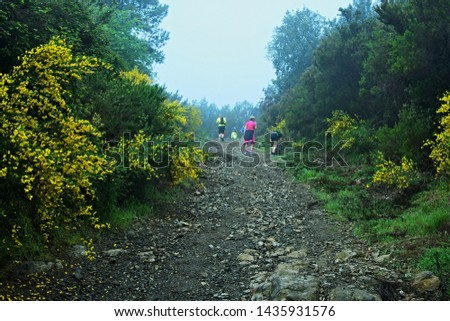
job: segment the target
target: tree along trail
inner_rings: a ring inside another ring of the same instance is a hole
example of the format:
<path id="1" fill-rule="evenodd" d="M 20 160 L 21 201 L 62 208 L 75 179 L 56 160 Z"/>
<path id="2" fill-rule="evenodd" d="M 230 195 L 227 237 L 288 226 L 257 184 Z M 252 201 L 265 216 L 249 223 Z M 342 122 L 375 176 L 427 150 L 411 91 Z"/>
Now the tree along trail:
<path id="1" fill-rule="evenodd" d="M 324 213 L 306 185 L 295 183 L 283 167 L 263 159 L 265 154 L 257 154 L 253 157 L 244 156 L 237 147 L 233 151 L 223 152 L 219 149 L 204 166 L 201 181 L 203 188 L 186 190 L 174 204 L 165 204 L 160 217 L 139 220 L 129 232 L 107 236 L 96 246 L 97 258 L 90 263 L 84 257 L 71 259 L 52 274 L 53 282 L 45 290 L 52 290 L 44 296 L 48 300 L 340 300 L 413 299 L 401 270 L 394 270 L 391 266 L 398 265 L 394 258 L 373 247 L 369 248 L 364 241 L 353 236 L 351 223 L 334 220 Z"/>

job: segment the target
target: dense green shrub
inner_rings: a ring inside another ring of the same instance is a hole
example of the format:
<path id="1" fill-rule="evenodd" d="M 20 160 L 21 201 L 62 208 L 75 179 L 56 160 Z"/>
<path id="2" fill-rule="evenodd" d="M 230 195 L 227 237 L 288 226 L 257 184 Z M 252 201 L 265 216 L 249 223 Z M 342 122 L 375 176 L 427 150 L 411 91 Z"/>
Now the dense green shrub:
<path id="1" fill-rule="evenodd" d="M 378 143 L 378 149 L 391 160 L 397 163 L 401 161 L 404 156 L 419 165 L 422 170 L 428 169 L 431 164 L 428 155 L 428 150 L 422 148 L 423 142 L 431 136 L 431 119 L 427 115 L 420 112 L 413 108 L 404 108 L 400 114 L 398 122 L 393 127 L 384 126 L 379 129 L 376 134 Z"/>

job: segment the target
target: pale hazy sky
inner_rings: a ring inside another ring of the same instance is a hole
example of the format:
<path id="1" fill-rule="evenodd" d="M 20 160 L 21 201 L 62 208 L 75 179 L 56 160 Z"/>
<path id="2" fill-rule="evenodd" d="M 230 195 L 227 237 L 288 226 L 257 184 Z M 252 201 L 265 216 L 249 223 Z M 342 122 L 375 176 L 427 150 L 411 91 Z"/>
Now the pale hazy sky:
<path id="1" fill-rule="evenodd" d="M 233 106 L 237 102 L 248 101 L 255 104 L 263 97 L 263 90 L 275 76 L 271 63 L 266 57 L 266 46 L 271 41 L 275 27 L 281 24 L 286 11 L 307 8 L 331 19 L 337 16 L 339 7 L 346 7 L 353 1 L 349 0 L 160 0 L 161 3 L 170 5 L 168 16 L 163 20 L 162 27 L 170 33 L 170 39 L 163 48 L 165 55 L 165 63 L 156 67 L 158 83 L 166 86 L 169 92 L 177 92 L 190 101 L 204 98 L 210 103 L 214 103 L 220 107 L 227 104 Z"/>

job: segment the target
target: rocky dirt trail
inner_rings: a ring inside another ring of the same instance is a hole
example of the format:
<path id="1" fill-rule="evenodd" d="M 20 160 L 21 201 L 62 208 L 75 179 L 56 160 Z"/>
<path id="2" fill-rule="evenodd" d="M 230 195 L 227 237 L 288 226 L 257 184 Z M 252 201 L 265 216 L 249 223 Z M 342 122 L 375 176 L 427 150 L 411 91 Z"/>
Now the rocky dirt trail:
<path id="1" fill-rule="evenodd" d="M 204 189 L 187 191 L 184 198 L 164 209 L 165 217 L 139 220 L 133 229 L 124 234 L 108 236 L 96 246 L 97 258 L 91 263 L 81 256 L 85 249 L 79 248 L 80 257 L 68 262 L 53 264 L 47 273 L 53 280 L 46 288 L 45 300 L 289 300 L 398 300 L 419 299 L 411 291 L 404 271 L 395 270 L 393 266 L 399 266 L 392 255 L 367 245 L 352 234 L 352 226 L 347 222 L 336 221 L 323 212 L 307 186 L 294 183 L 282 166 L 262 161 L 262 154 L 251 157 L 242 155 L 239 149 L 232 153 L 218 154 L 205 166 L 202 178 Z"/>

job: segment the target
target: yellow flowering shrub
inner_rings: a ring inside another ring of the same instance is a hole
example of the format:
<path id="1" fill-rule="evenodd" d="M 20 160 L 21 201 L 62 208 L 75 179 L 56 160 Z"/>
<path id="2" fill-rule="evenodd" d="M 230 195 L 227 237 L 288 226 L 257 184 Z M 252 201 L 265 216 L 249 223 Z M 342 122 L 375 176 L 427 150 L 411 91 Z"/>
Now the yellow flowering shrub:
<path id="1" fill-rule="evenodd" d="M 8 206 L 3 218 L 4 244 L 12 244 L 16 247 L 20 246 L 20 234 L 19 217 L 26 216 L 40 232 L 44 243 L 49 243 L 53 232 L 60 227 L 69 230 L 76 229 L 81 221 L 88 220 L 93 226 L 99 224 L 99 220 L 90 203 L 96 194 L 92 182 L 111 172 L 110 165 L 102 155 L 95 142 L 101 137 L 100 133 L 89 121 L 77 118 L 71 108 L 66 102 L 71 93 L 65 88 L 69 82 L 80 79 L 84 75 L 91 74 L 103 64 L 95 58 L 81 57 L 74 57 L 70 48 L 63 39 L 55 38 L 48 43 L 37 47 L 25 53 L 10 75 L 1 75 L 0 88 L 1 125 L 0 130 L 2 153 L 0 161 L 0 185 L 14 187 L 19 193 L 3 195 L 3 204 L 25 204 L 24 208 L 16 208 L 12 205 Z"/>
<path id="2" fill-rule="evenodd" d="M 433 160 L 438 174 L 447 173 L 450 169 L 450 92 L 447 92 L 441 99 L 442 103 L 441 107 L 436 112 L 443 115 L 439 123 L 440 132 L 435 134 L 435 141 L 428 140 L 425 142 L 425 146 L 429 146 L 431 149 L 430 158 Z"/>
<path id="3" fill-rule="evenodd" d="M 157 169 L 151 166 L 150 159 L 152 157 L 151 153 L 153 152 L 153 145 L 151 142 L 151 138 L 145 134 L 141 129 L 132 139 L 126 139 L 123 137 L 121 137 L 119 146 L 112 152 L 119 152 L 122 156 L 122 164 L 118 165 L 130 170 L 140 170 L 146 173 L 147 179 L 151 179 L 152 177 L 157 176 L 156 171 Z M 116 170 L 120 168 L 116 168 Z"/>
<path id="4" fill-rule="evenodd" d="M 123 160 L 122 168 L 125 166 L 127 170 L 143 173 L 148 180 L 168 175 L 174 185 L 178 184 L 189 178 L 197 181 L 200 170 L 198 163 L 203 161 L 203 151 L 199 148 L 195 148 L 189 141 L 177 142 L 164 136 L 152 137 L 146 135 L 142 130 L 131 139 L 121 139 L 119 146 L 112 153 L 120 152 L 123 156 Z M 116 167 L 116 170 L 120 171 L 121 167 Z"/>
<path id="5" fill-rule="evenodd" d="M 143 130 L 148 135 L 173 135 L 187 129 L 190 115 L 189 107 L 184 105 L 179 101 L 167 99 L 167 95 L 162 87 L 152 82 L 148 75 L 141 73 L 138 69 L 119 73 L 121 80 L 116 82 L 106 91 L 108 92 L 106 106 L 104 101 L 98 102 L 98 104 L 104 106 L 102 114 L 102 118 L 108 127 L 112 127 L 113 135 L 120 135 L 120 131 L 130 131 L 135 133 L 139 130 Z M 108 91 L 111 87 L 112 91 Z"/>
<path id="6" fill-rule="evenodd" d="M 395 187 L 399 189 L 405 189 L 409 187 L 411 183 L 412 179 L 412 175 L 414 172 L 414 163 L 410 160 L 405 157 L 403 157 L 399 165 L 390 160 L 386 160 L 384 156 L 381 152 L 378 152 L 377 162 L 376 166 L 377 170 L 373 176 L 372 182 L 375 183 L 385 185 L 391 187 Z"/>
<path id="7" fill-rule="evenodd" d="M 187 132 L 194 133 L 199 130 L 202 124 L 202 116 L 199 108 L 193 105 L 189 105 L 185 107 L 186 111 L 186 124 L 183 129 Z"/>
<path id="8" fill-rule="evenodd" d="M 283 120 L 279 122 L 274 126 L 270 128 L 270 131 L 278 131 L 283 133 L 287 132 L 287 128 L 286 121 L 284 118 Z"/>
<path id="9" fill-rule="evenodd" d="M 174 134 L 181 132 L 183 127 L 187 124 L 187 111 L 179 101 L 175 101 L 165 100 L 162 107 L 161 112 L 159 116 L 158 122 L 162 124 L 166 124 L 167 134 L 173 133 Z"/>
<path id="10" fill-rule="evenodd" d="M 142 84 L 148 84 L 148 85 L 152 84 L 152 81 L 150 77 L 146 74 L 142 73 L 136 68 L 130 71 L 121 72 L 121 76 L 126 79 L 130 80 L 133 84 L 137 85 Z"/>
<path id="11" fill-rule="evenodd" d="M 193 146 L 179 148 L 175 147 L 172 150 L 170 169 L 171 178 L 173 184 L 178 184 L 189 178 L 198 181 L 198 176 L 201 171 L 200 167 L 198 167 L 198 163 L 204 161 L 204 155 L 202 150 Z"/>
<path id="12" fill-rule="evenodd" d="M 346 149 L 351 148 L 355 143 L 356 139 L 353 134 L 354 131 L 358 129 L 359 124 L 363 124 L 363 120 L 358 120 L 350 116 L 345 112 L 341 110 L 337 110 L 332 112 L 332 118 L 327 118 L 327 122 L 329 126 L 327 132 L 331 134 L 336 138 L 343 141 L 342 149 Z"/>
<path id="13" fill-rule="evenodd" d="M 197 107 L 184 105 L 179 101 L 167 99 L 160 100 L 152 98 L 151 93 L 147 95 L 142 95 L 143 103 L 148 105 L 143 110 L 143 116 L 146 120 L 135 126 L 139 128 L 136 133 L 132 131 L 121 137 L 118 146 L 113 146 L 106 152 L 110 155 L 119 155 L 123 162 L 116 167 L 115 175 L 124 177 L 128 185 L 133 185 L 133 189 L 139 186 L 143 187 L 148 184 L 148 180 L 166 178 L 171 180 L 173 184 L 178 184 L 188 178 L 197 180 L 199 171 L 198 162 L 202 160 L 203 155 L 200 149 L 193 146 L 193 137 L 189 137 L 184 131 L 195 131 L 201 124 L 201 116 Z M 131 71 L 121 73 L 121 77 L 130 81 L 132 85 L 144 92 L 151 87 L 155 87 L 147 76 L 135 69 Z M 149 99 L 148 104 L 145 99 Z"/>

